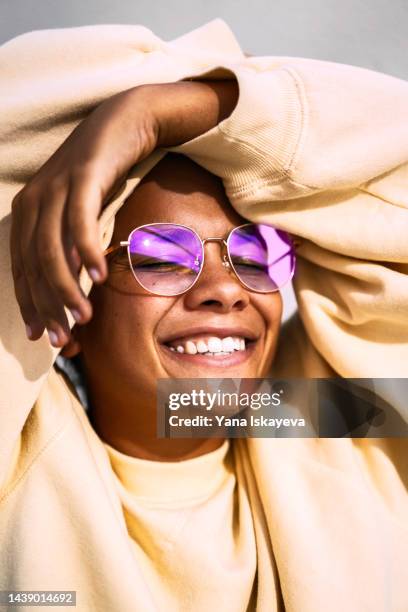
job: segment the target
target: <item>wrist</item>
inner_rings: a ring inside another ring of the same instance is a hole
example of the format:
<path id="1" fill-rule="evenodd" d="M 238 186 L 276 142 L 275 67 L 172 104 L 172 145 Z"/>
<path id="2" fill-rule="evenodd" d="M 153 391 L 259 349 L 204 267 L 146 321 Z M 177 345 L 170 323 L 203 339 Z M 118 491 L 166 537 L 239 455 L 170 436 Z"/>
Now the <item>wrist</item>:
<path id="1" fill-rule="evenodd" d="M 180 145 L 202 134 L 211 129 L 231 114 L 235 107 L 238 99 L 238 86 L 235 80 L 229 81 L 182 81 L 175 83 L 141 86 L 138 97 L 143 100 L 145 108 L 149 108 L 152 124 L 157 135 L 157 147 L 167 147 Z"/>

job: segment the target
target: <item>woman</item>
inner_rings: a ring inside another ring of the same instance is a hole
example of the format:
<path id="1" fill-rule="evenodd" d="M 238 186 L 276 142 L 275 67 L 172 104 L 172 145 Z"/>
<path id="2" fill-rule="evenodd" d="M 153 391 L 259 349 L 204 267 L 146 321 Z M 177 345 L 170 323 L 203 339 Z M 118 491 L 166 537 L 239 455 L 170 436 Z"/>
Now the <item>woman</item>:
<path id="1" fill-rule="evenodd" d="M 32 156 L 7 159 L 3 176 L 10 196 L 23 177 L 30 182 L 15 198 L 11 242 L 16 294 L 29 335 L 35 342 L 47 326 L 50 340 L 69 355 L 81 349 L 93 404 L 92 426 L 65 379 L 50 366 L 58 350 L 51 351 L 45 337 L 31 345 L 22 338 L 14 302 L 1 332 L 7 355 L 1 439 L 2 459 L 2 547 L 1 588 L 76 589 L 78 609 L 202 610 L 213 606 L 224 610 L 404 610 L 407 604 L 406 439 L 255 439 L 233 442 L 155 441 L 149 403 L 154 379 L 164 370 L 174 377 L 186 363 L 161 346 L 161 341 L 200 313 L 213 328 L 228 318 L 237 334 L 242 323 L 261 345 L 230 373 L 260 375 L 267 371 L 276 343 L 281 306 L 278 293 L 254 296 L 221 263 L 218 244 L 206 244 L 207 264 L 196 284 L 179 296 L 132 295 L 137 283 L 124 291 L 121 282 L 135 281 L 130 270 L 114 271 L 107 285 L 96 286 L 91 296 L 95 312 L 80 291 L 74 274 L 82 261 L 98 283 L 107 277 L 102 250 L 95 239 L 96 217 L 105 200 L 100 222 L 103 248 L 122 239 L 136 226 L 159 221 L 189 225 L 203 238 L 221 238 L 244 221 L 274 224 L 303 238 L 295 284 L 302 321 L 295 319 L 282 336 L 273 371 L 279 375 L 404 376 L 407 347 L 406 200 L 402 187 L 407 170 L 406 128 L 407 84 L 364 70 L 305 60 L 243 58 L 226 27 L 217 22 L 168 46 L 139 31 L 146 62 L 138 61 L 138 78 L 161 81 L 165 65 L 167 81 L 200 74 L 238 77 L 239 100 L 233 85 L 188 83 L 134 89 L 100 105 L 43 168 L 44 156 L 34 157 L 37 173 L 33 178 Z M 83 113 L 111 93 L 136 86 L 134 54 L 127 55 L 118 42 L 136 32 L 106 29 L 103 49 L 96 44 L 92 61 L 105 60 L 107 47 L 116 51 L 121 70 L 103 71 L 103 87 L 94 64 L 86 68 L 96 81 L 83 80 L 83 64 L 70 73 L 86 86 L 86 92 L 49 85 L 48 98 L 60 103 L 48 135 L 67 136 L 79 98 L 84 99 Z M 160 145 L 168 147 L 191 140 L 177 148 L 223 179 L 227 195 L 240 217 L 229 209 L 218 181 L 186 161 L 165 160 L 148 173 L 162 156 L 150 157 L 135 169 L 119 194 L 117 190 L 131 165 Z M 77 53 L 92 46 L 92 29 L 68 35 Z M 71 308 L 72 318 L 83 324 L 70 339 L 62 306 Z M 41 125 L 42 89 L 33 97 L 33 126 Z M 404 409 L 386 386 L 383 396 L 404 417 Z M 71 64 L 62 51 L 64 33 L 56 40 L 54 57 Z M 29 149 L 25 123 L 20 121 L 14 143 L 23 136 Z M 135 369 L 133 341 L 143 353 L 142 363 Z M 57 143 L 50 138 L 41 143 L 50 154 Z M 84 294 L 91 288 L 84 271 L 80 278 Z M 123 320 L 118 315 L 129 302 L 133 305 Z M 124 386 L 112 385 L 111 370 Z M 112 352 L 105 358 L 94 342 Z M 3 56 L 17 54 L 16 42 Z M 199 198 L 197 215 L 189 211 Z M 186 99 L 186 86 L 196 93 Z"/>

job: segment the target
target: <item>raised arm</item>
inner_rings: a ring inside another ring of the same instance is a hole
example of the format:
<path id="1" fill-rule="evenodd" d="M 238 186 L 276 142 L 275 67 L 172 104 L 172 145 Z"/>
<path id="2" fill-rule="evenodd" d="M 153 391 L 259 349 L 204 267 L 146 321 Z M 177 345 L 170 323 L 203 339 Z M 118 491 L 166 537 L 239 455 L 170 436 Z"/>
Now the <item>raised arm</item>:
<path id="1" fill-rule="evenodd" d="M 230 201 L 240 214 L 252 221 L 271 223 L 303 238 L 298 254 L 298 268 L 294 283 L 301 321 L 282 343 L 276 364 L 279 375 L 315 376 L 335 374 L 347 377 L 403 377 L 408 375 L 408 133 L 408 83 L 386 75 L 351 66 L 296 58 L 252 58 L 236 71 L 240 94 L 237 105 L 232 115 L 209 132 L 176 149 L 223 178 Z"/>
<path id="2" fill-rule="evenodd" d="M 53 347 L 63 346 L 69 337 L 70 330 L 63 306 L 68 307 L 77 322 L 86 323 L 92 315 L 90 302 L 80 289 L 76 272 L 84 264 L 94 282 L 103 282 L 106 277 L 106 264 L 99 241 L 98 218 L 103 205 L 124 181 L 131 167 L 145 158 L 157 148 L 181 144 L 211 129 L 230 114 L 235 105 L 238 91 L 235 80 L 228 81 L 186 82 L 139 86 L 113 96 L 100 105 L 72 132 L 68 138 L 15 197 L 13 203 L 10 248 L 13 276 L 16 295 L 29 338 L 33 340 L 40 338 L 46 326 Z"/>
<path id="3" fill-rule="evenodd" d="M 98 253 L 99 240 L 107 245 L 115 212 L 139 180 L 139 163 L 116 193 L 109 198 L 109 177 L 113 184 L 134 160 L 147 154 L 150 144 L 137 140 L 144 134 L 160 138 L 165 145 L 181 142 L 180 131 L 186 130 L 184 138 L 193 137 L 227 115 L 234 106 L 236 93 L 217 82 L 212 85 L 184 82 L 174 89 L 174 83 L 209 71 L 225 62 L 239 61 L 244 56 L 228 27 L 219 20 L 169 43 L 163 41 L 141 26 L 96 26 L 29 33 L 0 46 L 0 159 L 0 283 L 2 306 L 0 321 L 0 488 L 27 418 L 41 390 L 58 351 L 50 345 L 46 333 L 35 342 L 28 341 L 24 325 L 39 307 L 45 318 L 40 317 L 31 337 L 40 337 L 41 325 L 57 315 L 65 326 L 64 299 L 54 294 L 49 302 L 43 289 L 50 284 L 39 263 L 39 256 L 49 258 L 49 270 L 53 269 L 56 236 L 46 222 L 65 212 L 66 196 L 77 207 L 79 191 L 71 191 L 73 185 L 84 187 L 84 180 L 90 188 L 86 198 L 93 210 L 93 222 L 82 209 L 79 213 L 94 229 L 99 205 L 104 205 L 95 235 L 86 227 L 79 227 L 83 241 Z M 170 101 L 176 102 L 174 94 L 184 88 L 172 128 L 163 119 L 161 131 L 139 123 L 140 129 L 113 120 L 99 131 L 94 121 L 116 105 L 140 121 L 135 99 L 144 96 L 143 117 L 152 112 L 148 95 L 150 84 L 169 83 L 165 96 L 159 99 L 155 92 L 155 101 L 168 115 L 172 108 Z M 64 254 L 62 283 L 75 279 L 71 289 L 84 302 L 92 284 L 86 272 L 76 279 L 80 258 L 64 233 Z M 89 156 L 92 138 L 96 135 L 93 144 L 101 151 L 109 151 L 109 163 L 105 165 L 101 184 L 86 181 L 90 169 Z M 32 255 L 33 233 L 39 220 L 31 214 L 42 216 L 43 235 L 36 259 L 17 264 L 14 259 Z M 21 226 L 15 216 L 21 209 L 21 190 L 34 210 L 24 210 L 34 227 L 24 224 L 25 242 L 21 243 Z M 112 143 L 105 140 L 121 135 L 128 146 L 125 163 L 113 157 Z M 82 144 L 72 159 L 75 178 L 64 163 L 69 159 L 68 151 L 76 140 Z M 229 70 L 216 70 L 215 80 L 232 78 Z M 41 170 L 45 173 L 54 169 L 52 183 L 46 185 Z M 199 99 L 190 93 L 204 94 L 207 103 L 200 97 L 199 112 L 194 112 Z M 141 163 L 149 166 L 155 164 L 156 154 Z M 26 265 L 30 268 L 31 282 L 24 278 Z M 41 302 L 36 304 L 31 295 L 30 285 Z M 89 164 L 78 169 L 78 158 Z M 179 121 L 191 111 L 191 121 Z M 13 218 L 13 236 L 10 241 L 12 214 Z M 70 144 L 63 144 L 72 133 Z M 74 182 L 66 184 L 68 174 Z M 17 280 L 15 288 L 11 267 Z M 84 132 L 91 139 L 85 143 Z M 135 153 L 131 144 L 140 147 Z M 71 325 L 75 321 L 67 314 Z M 11 202 L 15 202 L 11 216 Z"/>

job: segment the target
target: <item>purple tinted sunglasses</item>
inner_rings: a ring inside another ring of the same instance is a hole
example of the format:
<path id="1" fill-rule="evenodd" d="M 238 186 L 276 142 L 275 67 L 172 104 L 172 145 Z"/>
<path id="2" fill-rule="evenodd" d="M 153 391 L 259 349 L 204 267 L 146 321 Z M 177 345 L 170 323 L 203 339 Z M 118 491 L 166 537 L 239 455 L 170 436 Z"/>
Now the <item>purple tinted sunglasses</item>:
<path id="1" fill-rule="evenodd" d="M 105 250 L 105 256 L 126 246 L 131 270 L 137 282 L 145 289 L 151 293 L 162 296 L 176 296 L 189 290 L 197 281 L 203 269 L 204 263 L 204 246 L 206 242 L 220 242 L 223 250 L 223 265 L 234 272 L 239 281 L 247 288 L 254 292 L 266 293 L 278 291 L 292 279 L 295 269 L 295 245 L 288 234 L 269 225 L 249 223 L 235 228 L 229 233 L 226 239 L 212 238 L 201 239 L 194 230 L 184 225 L 169 223 L 153 223 L 134 228 L 126 240 Z"/>

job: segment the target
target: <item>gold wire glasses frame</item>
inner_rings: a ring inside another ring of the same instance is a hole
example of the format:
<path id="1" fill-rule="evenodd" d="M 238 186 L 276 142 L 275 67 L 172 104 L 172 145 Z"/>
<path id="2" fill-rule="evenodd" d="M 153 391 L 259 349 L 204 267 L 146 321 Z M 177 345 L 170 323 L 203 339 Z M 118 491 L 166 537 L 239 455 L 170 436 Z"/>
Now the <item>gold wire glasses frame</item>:
<path id="1" fill-rule="evenodd" d="M 129 248 L 130 244 L 130 239 L 133 233 L 146 227 L 165 225 L 170 225 L 186 229 L 194 233 L 202 245 L 202 260 L 199 272 L 190 286 L 186 289 L 170 295 L 175 296 L 183 294 L 190 290 L 198 280 L 204 267 L 205 255 L 205 251 L 204 247 L 207 242 L 219 242 L 224 250 L 222 257 L 222 265 L 228 269 L 232 269 L 238 281 L 246 288 L 255 293 L 272 293 L 278 291 L 291 281 L 293 277 L 295 269 L 296 255 L 290 276 L 283 286 L 276 289 L 265 291 L 256 290 L 247 285 L 240 277 L 236 271 L 229 252 L 229 242 L 234 231 L 256 224 L 252 223 L 243 224 L 232 229 L 229 233 L 226 239 L 213 237 L 202 239 L 194 229 L 182 224 L 167 222 L 158 222 L 141 225 L 135 228 L 131 231 L 126 241 L 121 241 L 117 244 L 109 247 L 104 251 L 104 257 L 109 256 L 126 246 L 127 250 L 129 264 L 133 277 L 140 286 L 153 295 L 163 295 L 158 293 L 153 292 L 142 284 L 136 276 L 133 270 Z M 293 236 L 286 232 L 291 241 L 291 246 L 295 255 L 297 248 L 301 242 L 298 238 Z M 164 297 L 170 297 L 168 294 Z"/>

